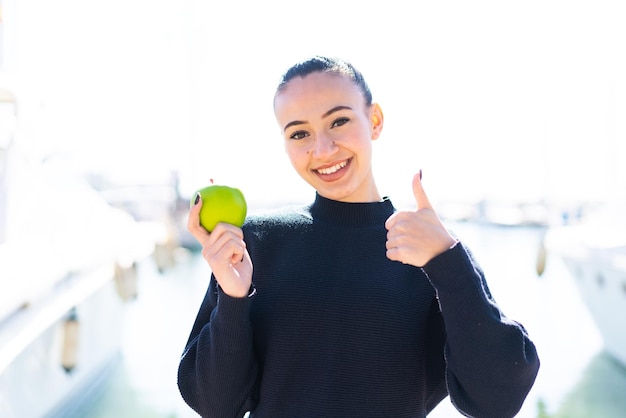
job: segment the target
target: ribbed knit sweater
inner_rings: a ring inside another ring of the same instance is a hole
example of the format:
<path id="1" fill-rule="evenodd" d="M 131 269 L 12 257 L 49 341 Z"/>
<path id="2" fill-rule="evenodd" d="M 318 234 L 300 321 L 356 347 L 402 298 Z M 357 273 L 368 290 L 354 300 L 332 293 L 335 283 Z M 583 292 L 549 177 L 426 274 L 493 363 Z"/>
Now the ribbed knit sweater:
<path id="1" fill-rule="evenodd" d="M 253 418 L 425 417 L 447 394 L 461 414 L 478 417 L 512 417 L 517 413 L 534 382 L 540 364 L 534 346 L 521 324 L 506 318 L 491 297 L 481 269 L 461 241 L 420 268 L 389 260 L 386 256 L 386 231 L 384 223 L 395 210 L 390 200 L 372 203 L 341 203 L 317 195 L 313 205 L 248 218 L 242 230 L 253 263 L 255 294 L 245 298 L 232 298 L 222 292 L 213 276 L 179 364 L 178 385 L 184 400 L 203 417 L 236 418 L 250 411 Z"/>

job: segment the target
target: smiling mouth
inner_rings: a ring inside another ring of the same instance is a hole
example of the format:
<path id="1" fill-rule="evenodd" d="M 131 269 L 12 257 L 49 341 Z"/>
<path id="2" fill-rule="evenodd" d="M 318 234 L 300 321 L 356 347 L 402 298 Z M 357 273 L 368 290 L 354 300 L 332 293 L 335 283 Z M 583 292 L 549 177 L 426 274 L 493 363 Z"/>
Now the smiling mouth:
<path id="1" fill-rule="evenodd" d="M 349 161 L 350 160 L 345 160 L 343 161 L 338 163 L 332 166 L 313 170 L 319 174 L 326 175 L 331 175 L 344 168 L 348 165 Z"/>

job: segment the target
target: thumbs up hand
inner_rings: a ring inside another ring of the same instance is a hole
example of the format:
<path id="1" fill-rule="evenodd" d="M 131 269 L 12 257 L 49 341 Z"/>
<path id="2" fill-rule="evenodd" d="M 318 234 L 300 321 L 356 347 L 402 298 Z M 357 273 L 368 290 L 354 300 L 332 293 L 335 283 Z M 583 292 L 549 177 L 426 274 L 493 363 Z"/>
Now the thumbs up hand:
<path id="1" fill-rule="evenodd" d="M 398 261 L 418 267 L 422 267 L 433 258 L 449 249 L 455 244 L 456 240 L 444 227 L 429 201 L 421 182 L 421 171 L 413 177 L 413 190 L 417 206 L 416 211 L 399 211 L 390 216 L 384 225 L 388 231 L 386 244 L 387 256 L 390 260 Z"/>

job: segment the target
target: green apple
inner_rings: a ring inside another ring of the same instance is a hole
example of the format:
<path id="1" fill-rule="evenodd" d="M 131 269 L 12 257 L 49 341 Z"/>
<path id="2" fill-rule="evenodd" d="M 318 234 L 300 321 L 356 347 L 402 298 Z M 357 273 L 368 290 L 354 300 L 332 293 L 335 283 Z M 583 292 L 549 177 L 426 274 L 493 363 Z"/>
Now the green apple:
<path id="1" fill-rule="evenodd" d="M 196 196 L 199 192 L 202 200 L 202 206 L 199 215 L 200 223 L 207 231 L 212 232 L 216 225 L 221 222 L 228 223 L 240 227 L 243 225 L 247 212 L 247 204 L 243 194 L 239 189 L 223 185 L 216 185 L 212 184 L 199 190 L 193 194 L 191 201 L 191 206 L 194 205 Z"/>

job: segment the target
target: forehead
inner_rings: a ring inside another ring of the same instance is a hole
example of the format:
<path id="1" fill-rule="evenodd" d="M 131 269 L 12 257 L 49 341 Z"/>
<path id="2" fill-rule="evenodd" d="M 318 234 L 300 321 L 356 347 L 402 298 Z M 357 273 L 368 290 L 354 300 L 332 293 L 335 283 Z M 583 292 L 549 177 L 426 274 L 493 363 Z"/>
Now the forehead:
<path id="1" fill-rule="evenodd" d="M 363 107 L 365 104 L 365 100 L 356 84 L 349 78 L 340 74 L 321 72 L 316 72 L 303 77 L 295 77 L 283 86 L 282 90 L 277 93 L 274 102 L 274 108 L 277 116 L 287 110 L 300 110 L 321 108 L 323 112 L 328 111 L 328 106 L 347 105 L 354 107 L 358 106 Z"/>

